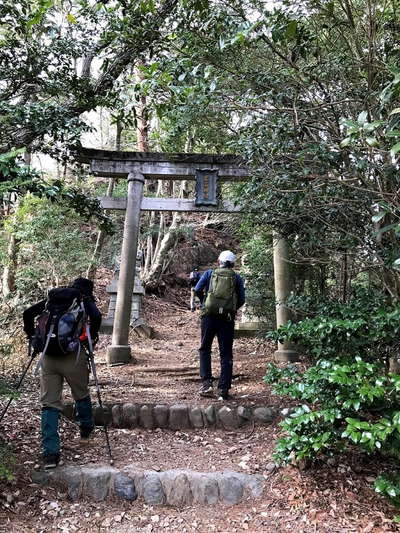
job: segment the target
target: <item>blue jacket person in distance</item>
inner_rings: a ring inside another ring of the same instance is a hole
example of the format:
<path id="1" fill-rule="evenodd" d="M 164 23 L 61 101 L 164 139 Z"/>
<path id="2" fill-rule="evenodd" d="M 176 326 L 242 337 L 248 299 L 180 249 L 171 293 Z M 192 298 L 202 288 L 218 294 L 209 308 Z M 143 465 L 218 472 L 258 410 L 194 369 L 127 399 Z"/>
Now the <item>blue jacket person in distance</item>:
<path id="1" fill-rule="evenodd" d="M 245 302 L 245 292 L 243 280 L 240 275 L 232 271 L 237 257 L 230 250 L 224 250 L 218 257 L 219 268 L 207 270 L 202 276 L 194 288 L 196 294 L 202 302 L 201 325 L 201 344 L 199 349 L 200 359 L 200 376 L 202 380 L 202 385 L 199 392 L 201 396 L 213 396 L 213 381 L 211 363 L 211 350 L 213 341 L 216 335 L 218 340 L 220 356 L 220 364 L 221 368 L 218 386 L 220 400 L 227 400 L 232 380 L 233 357 L 234 324 L 236 312 Z"/>

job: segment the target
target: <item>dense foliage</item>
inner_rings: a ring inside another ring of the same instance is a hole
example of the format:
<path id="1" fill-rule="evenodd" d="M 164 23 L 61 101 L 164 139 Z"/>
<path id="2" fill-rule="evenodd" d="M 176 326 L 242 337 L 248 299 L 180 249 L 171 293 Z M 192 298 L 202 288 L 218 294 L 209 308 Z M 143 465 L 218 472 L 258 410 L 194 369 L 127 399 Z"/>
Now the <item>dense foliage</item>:
<path id="1" fill-rule="evenodd" d="M 19 243 L 19 264 L 16 281 L 17 289 L 26 298 L 40 286 L 44 292 L 47 287 L 62 285 L 84 272 L 88 266 L 92 251 L 90 226 L 83 228 L 81 218 L 71 210 L 30 195 L 25 197 L 20 204 L 16 213 L 6 225 L 6 229 L 14 234 Z"/>
<path id="2" fill-rule="evenodd" d="M 51 201 L 59 204 L 65 206 L 65 209 L 72 209 L 86 221 L 93 217 L 97 221 L 98 225 L 108 233 L 112 233 L 113 227 L 111 220 L 103 211 L 97 198 L 91 196 L 90 192 L 76 185 L 68 184 L 65 180 L 57 179 L 44 179 L 40 173 L 26 165 L 18 159 L 19 151 L 13 151 L 6 154 L 0 154 L 0 194 L 3 194 L 3 200 L 5 205 L 12 204 L 16 197 L 22 197 L 27 194 L 32 194 L 39 198 L 46 198 Z"/>
<path id="3" fill-rule="evenodd" d="M 116 82 L 119 76 L 153 46 L 157 46 L 163 36 L 163 26 L 169 15 L 173 14 L 179 2 L 170 0 L 156 2 L 145 0 L 128 4 L 116 2 L 112 4 L 82 0 L 75 2 L 55 2 L 51 0 L 32 2 L 24 0 L 16 4 L 7 0 L 0 7 L 2 30 L 0 45 L 0 106 L 2 113 L 2 124 L 0 140 L 0 153 L 13 148 L 30 147 L 32 151 L 45 150 L 56 153 L 66 141 L 71 142 L 79 141 L 80 134 L 86 127 L 80 114 L 104 104 L 112 105 L 116 98 Z"/>
<path id="4" fill-rule="evenodd" d="M 351 281 L 367 275 L 371 283 L 383 287 L 395 298 L 399 293 L 396 261 L 400 254 L 396 233 L 398 226 L 398 178 L 399 62 L 400 51 L 396 38 L 398 1 L 383 6 L 378 2 L 348 2 L 300 0 L 272 6 L 266 2 L 251 0 L 246 2 L 214 2 L 211 11 L 196 17 L 190 17 L 169 35 L 171 41 L 170 52 L 151 60 L 143 69 L 142 88 L 165 127 L 157 138 L 163 147 L 185 146 L 187 139 L 193 139 L 195 150 L 231 151 L 243 155 L 253 171 L 253 180 L 239 188 L 237 196 L 249 215 L 247 222 L 248 238 L 255 234 L 274 231 L 287 237 L 291 244 L 292 260 L 302 282 L 300 290 L 314 296 L 316 292 L 347 298 L 351 290 Z M 333 277 L 338 283 L 329 283 Z"/>
<path id="5" fill-rule="evenodd" d="M 301 459 L 316 459 L 320 453 L 331 454 L 338 451 L 343 451 L 353 444 L 357 444 L 370 453 L 381 449 L 385 451 L 396 451 L 400 437 L 400 397 L 400 377 L 394 374 L 385 375 L 381 364 L 364 362 L 360 356 L 351 361 L 339 361 L 321 360 L 302 374 L 291 368 L 280 371 L 274 366 L 270 367 L 265 381 L 275 384 L 276 392 L 307 402 L 296 409 L 281 425 L 287 435 L 279 440 L 276 457 L 285 462 Z M 309 408 L 310 403 L 315 408 Z"/>
<path id="6" fill-rule="evenodd" d="M 374 362 L 378 360 L 384 363 L 386 358 L 393 355 L 400 346 L 399 342 L 400 324 L 400 310 L 396 303 L 391 302 L 389 298 L 385 298 L 378 292 L 370 292 L 364 289 L 358 289 L 354 298 L 345 304 L 333 300 L 318 304 L 308 309 L 309 318 L 304 319 L 296 323 L 290 321 L 275 331 L 269 333 L 269 337 L 280 342 L 289 342 L 301 345 L 302 349 L 315 360 L 323 357 L 335 358 L 361 356 L 365 360 Z"/>
<path id="7" fill-rule="evenodd" d="M 398 306 L 382 301 L 377 294 L 362 293 L 348 304 L 329 303 L 314 309 L 315 316 L 296 323 L 289 323 L 268 335 L 282 342 L 296 342 L 304 351 L 312 356 L 315 363 L 303 372 L 293 365 L 282 369 L 270 363 L 264 380 L 272 385 L 275 393 L 299 400 L 299 406 L 281 423 L 285 435 L 279 440 L 276 450 L 276 459 L 282 462 L 305 460 L 311 461 L 358 447 L 366 453 L 373 454 L 379 453 L 399 459 L 398 450 L 400 442 L 400 376 L 392 371 L 398 369 L 400 314 Z M 395 496 L 393 482 L 384 475 L 375 482 L 377 490 L 389 496 Z M 393 361 L 397 364 L 392 368 Z"/>

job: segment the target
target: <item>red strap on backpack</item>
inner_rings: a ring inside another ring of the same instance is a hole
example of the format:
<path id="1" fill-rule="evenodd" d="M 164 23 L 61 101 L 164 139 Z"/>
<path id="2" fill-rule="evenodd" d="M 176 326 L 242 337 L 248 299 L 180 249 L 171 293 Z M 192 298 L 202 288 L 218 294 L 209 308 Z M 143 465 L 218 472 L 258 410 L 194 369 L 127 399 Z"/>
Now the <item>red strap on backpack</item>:
<path id="1" fill-rule="evenodd" d="M 82 341 L 86 341 L 88 338 L 86 331 L 86 326 L 83 326 L 83 329 L 81 335 L 80 334 L 79 339 L 82 343 Z"/>

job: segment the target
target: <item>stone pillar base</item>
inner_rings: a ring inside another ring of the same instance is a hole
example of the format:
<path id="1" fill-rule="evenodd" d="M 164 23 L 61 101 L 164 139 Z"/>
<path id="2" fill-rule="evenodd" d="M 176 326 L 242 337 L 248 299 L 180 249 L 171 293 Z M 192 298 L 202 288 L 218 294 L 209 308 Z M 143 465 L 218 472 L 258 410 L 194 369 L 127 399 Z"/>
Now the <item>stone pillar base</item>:
<path id="1" fill-rule="evenodd" d="M 277 362 L 297 362 L 301 359 L 299 359 L 299 355 L 295 350 L 285 349 L 279 349 L 274 352 L 274 360 Z"/>
<path id="2" fill-rule="evenodd" d="M 115 345 L 107 347 L 107 362 L 110 366 L 114 366 L 121 365 L 132 362 L 131 350 L 131 346 L 119 345 Z"/>
<path id="3" fill-rule="evenodd" d="M 260 335 L 261 331 L 268 329 L 264 323 L 258 322 L 236 322 L 234 330 L 234 338 L 240 338 L 255 337 Z"/>

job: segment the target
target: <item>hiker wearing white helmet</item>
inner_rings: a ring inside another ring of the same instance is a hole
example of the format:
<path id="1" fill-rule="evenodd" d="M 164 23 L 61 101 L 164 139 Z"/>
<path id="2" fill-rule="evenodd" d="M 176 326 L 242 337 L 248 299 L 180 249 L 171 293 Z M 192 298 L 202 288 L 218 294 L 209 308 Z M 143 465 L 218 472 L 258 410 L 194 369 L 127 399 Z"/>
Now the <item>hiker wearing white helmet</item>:
<path id="1" fill-rule="evenodd" d="M 207 270 L 202 276 L 194 288 L 195 292 L 203 303 L 201 318 L 201 345 L 199 350 L 200 358 L 200 375 L 203 383 L 199 392 L 201 396 L 213 396 L 213 383 L 211 363 L 211 351 L 213 340 L 217 337 L 219 346 L 221 370 L 218 385 L 219 399 L 224 400 L 228 399 L 231 386 L 233 362 L 234 323 L 236 312 L 245 302 L 245 293 L 243 281 L 240 275 L 234 272 L 233 268 L 236 260 L 235 254 L 228 250 L 221 252 L 218 258 L 219 268 Z"/>
<path id="2" fill-rule="evenodd" d="M 218 258 L 218 262 L 221 267 L 227 263 L 228 261 L 233 266 L 236 260 L 236 257 L 234 253 L 228 250 L 224 250 L 226 251 L 221 252 Z"/>

